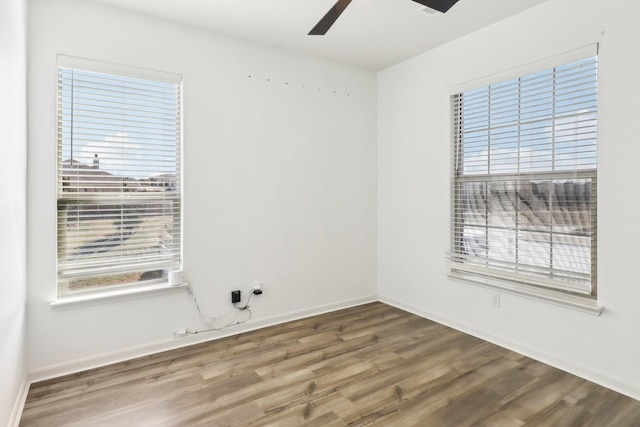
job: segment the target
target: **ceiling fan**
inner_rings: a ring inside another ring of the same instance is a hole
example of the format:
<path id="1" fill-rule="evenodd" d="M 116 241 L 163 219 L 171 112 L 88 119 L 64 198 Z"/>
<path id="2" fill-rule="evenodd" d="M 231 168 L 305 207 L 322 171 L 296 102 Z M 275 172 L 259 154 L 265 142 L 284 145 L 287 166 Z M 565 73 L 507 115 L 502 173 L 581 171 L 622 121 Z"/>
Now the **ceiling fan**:
<path id="1" fill-rule="evenodd" d="M 350 4 L 352 0 L 338 0 L 335 4 L 313 28 L 307 35 L 325 35 L 326 33 L 346 8 Z M 448 10 L 460 0 L 411 0 L 413 1 L 443 13 L 444 13 Z"/>

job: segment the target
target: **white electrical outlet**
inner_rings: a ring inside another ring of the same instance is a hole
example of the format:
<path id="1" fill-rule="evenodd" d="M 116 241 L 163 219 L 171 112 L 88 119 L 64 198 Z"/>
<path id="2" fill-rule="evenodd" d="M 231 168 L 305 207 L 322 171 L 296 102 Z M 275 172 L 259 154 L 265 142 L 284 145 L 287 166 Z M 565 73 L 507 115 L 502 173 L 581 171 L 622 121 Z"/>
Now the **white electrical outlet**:
<path id="1" fill-rule="evenodd" d="M 252 290 L 255 295 L 259 295 L 262 294 L 263 291 L 262 286 L 262 282 L 258 281 L 255 281 L 252 286 Z"/>
<path id="2" fill-rule="evenodd" d="M 491 306 L 495 308 L 500 308 L 500 293 L 496 292 L 492 292 L 491 295 Z"/>
<path id="3" fill-rule="evenodd" d="M 187 329 L 176 329 L 178 330 L 174 330 L 174 338 L 186 337 L 188 333 L 187 334 Z"/>

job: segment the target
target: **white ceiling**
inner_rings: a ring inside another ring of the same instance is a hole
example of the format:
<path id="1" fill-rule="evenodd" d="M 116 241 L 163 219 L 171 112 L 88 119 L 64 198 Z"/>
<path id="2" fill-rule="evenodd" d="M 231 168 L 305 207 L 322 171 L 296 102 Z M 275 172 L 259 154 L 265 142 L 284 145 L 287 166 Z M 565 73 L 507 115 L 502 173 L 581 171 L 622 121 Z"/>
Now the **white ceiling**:
<path id="1" fill-rule="evenodd" d="M 423 6 L 410 0 L 354 0 L 325 36 L 307 36 L 308 32 L 334 4 L 336 0 L 90 0 L 96 2 L 134 11 L 215 32 L 375 70 L 380 70 L 542 3 L 547 0 L 461 0 L 445 14 L 431 15 L 420 10 Z"/>

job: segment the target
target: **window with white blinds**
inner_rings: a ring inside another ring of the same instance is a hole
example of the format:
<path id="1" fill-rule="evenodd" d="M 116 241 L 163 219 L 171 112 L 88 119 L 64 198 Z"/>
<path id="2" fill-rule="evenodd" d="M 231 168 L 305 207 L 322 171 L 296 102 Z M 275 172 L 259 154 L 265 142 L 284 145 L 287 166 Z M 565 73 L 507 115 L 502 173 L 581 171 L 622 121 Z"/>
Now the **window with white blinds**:
<path id="1" fill-rule="evenodd" d="M 533 287 L 596 298 L 597 124 L 597 56 L 452 95 L 453 131 L 450 250 L 447 257 L 452 274 L 483 281 L 492 280 L 517 286 Z"/>
<path id="2" fill-rule="evenodd" d="M 170 270 L 179 268 L 181 260 L 181 77 L 169 74 L 149 72 L 155 79 L 138 77 L 148 73 L 141 70 L 127 74 L 128 68 L 121 74 L 100 72 L 101 64 L 86 61 L 87 68 L 76 68 L 78 61 L 62 59 L 58 68 L 58 136 L 57 223 L 59 296 L 88 291 L 103 290 L 107 287 L 137 284 L 149 280 L 161 280 Z M 111 72 L 113 66 L 104 65 Z"/>

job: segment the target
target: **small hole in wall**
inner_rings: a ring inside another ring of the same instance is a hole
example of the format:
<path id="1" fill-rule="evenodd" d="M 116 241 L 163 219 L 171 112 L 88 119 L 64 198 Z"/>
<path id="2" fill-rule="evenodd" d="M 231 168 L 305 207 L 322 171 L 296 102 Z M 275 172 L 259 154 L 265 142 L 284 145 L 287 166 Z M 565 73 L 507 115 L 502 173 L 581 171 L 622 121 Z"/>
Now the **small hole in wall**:
<path id="1" fill-rule="evenodd" d="M 317 92 L 337 95 L 339 94 L 345 96 L 350 97 L 352 93 L 348 92 L 340 92 L 339 90 L 323 88 L 321 87 L 316 87 Z M 290 84 L 290 82 L 281 80 L 277 83 L 284 83 L 285 86 L 293 86 L 304 89 L 307 89 L 307 84 L 295 83 Z M 266 82 L 271 83 L 272 81 L 271 77 L 263 77 L 257 76 L 259 78 L 265 78 Z M 247 78 L 252 79 L 256 76 L 252 74 L 247 74 Z"/>

